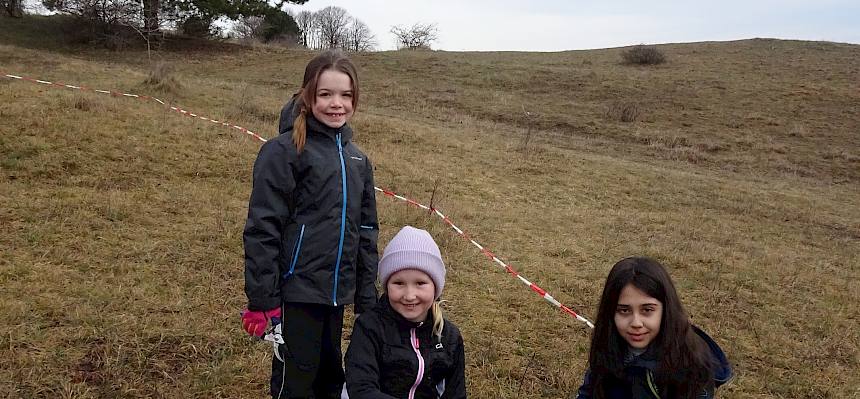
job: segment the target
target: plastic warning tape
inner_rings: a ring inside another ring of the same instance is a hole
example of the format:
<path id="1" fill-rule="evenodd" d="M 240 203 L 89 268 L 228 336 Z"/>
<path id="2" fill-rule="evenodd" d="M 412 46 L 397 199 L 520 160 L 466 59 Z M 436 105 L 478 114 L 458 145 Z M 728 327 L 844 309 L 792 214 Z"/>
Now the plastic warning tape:
<path id="1" fill-rule="evenodd" d="M 528 280 L 488 249 L 470 237 L 467 233 L 457 226 L 445 215 L 438 209 L 424 205 L 406 197 L 397 194 L 391 191 L 375 187 L 375 190 L 380 192 L 387 196 L 392 197 L 405 202 L 410 205 L 426 210 L 438 216 L 460 236 L 467 241 L 474 245 L 481 253 L 501 267 L 508 273 L 519 280 L 544 299 L 564 312 L 587 324 L 591 328 L 595 328 L 592 322 L 578 314 L 570 308 L 562 304 L 543 289 L 534 283 Z"/>
<path id="2" fill-rule="evenodd" d="M 472 238 L 463 230 L 457 226 L 445 215 L 438 209 L 424 205 L 409 198 L 378 187 L 373 188 L 388 197 L 394 198 L 405 202 L 409 205 L 425 210 L 439 217 L 461 237 L 475 246 L 482 254 L 502 268 L 509 274 L 516 278 L 548 302 L 594 329 L 593 323 L 558 301 L 545 290 L 527 279 L 485 247 Z M 152 100 L 170 109 L 186 116 L 232 128 L 251 136 L 260 141 L 266 143 L 266 139 L 247 129 L 227 122 L 211 119 L 169 104 L 157 98 L 149 96 L 125 93 L 109 90 L 92 89 L 84 86 L 73 85 L 36 79 L 10 74 L 3 74 L 3 76 L 13 79 L 21 80 L 39 84 L 111 95 L 115 97 L 126 97 L 144 100 Z"/>
<path id="3" fill-rule="evenodd" d="M 136 98 L 142 100 L 151 100 L 167 107 L 171 110 L 187 116 L 238 130 L 259 140 L 266 141 L 261 136 L 243 127 L 226 122 L 208 118 L 178 107 L 168 104 L 164 101 L 158 98 L 150 96 L 125 93 L 109 90 L 94 89 L 84 86 L 73 85 L 57 82 L 53 82 L 15 75 L 9 74 L 3 74 L 1 75 L 13 79 L 21 80 L 44 85 L 98 93 L 110 95 L 116 97 L 123 97 Z"/>

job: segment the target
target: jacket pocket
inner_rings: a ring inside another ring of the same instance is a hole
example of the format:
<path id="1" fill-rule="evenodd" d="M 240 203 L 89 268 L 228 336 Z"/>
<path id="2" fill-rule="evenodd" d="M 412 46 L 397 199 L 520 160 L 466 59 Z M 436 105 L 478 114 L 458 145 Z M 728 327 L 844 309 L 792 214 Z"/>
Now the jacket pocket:
<path id="1" fill-rule="evenodd" d="M 285 279 L 294 274 L 296 265 L 297 265 L 301 251 L 303 241 L 305 232 L 306 225 L 302 224 L 299 228 L 297 234 L 297 238 L 295 244 L 293 245 L 292 252 L 288 266 L 288 270 L 284 273 L 283 278 Z"/>
<path id="2" fill-rule="evenodd" d="M 442 341 L 437 341 L 434 336 L 432 340 L 432 345 L 428 355 L 427 368 L 427 373 L 434 384 L 443 381 L 454 373 L 454 352 L 443 345 Z"/>

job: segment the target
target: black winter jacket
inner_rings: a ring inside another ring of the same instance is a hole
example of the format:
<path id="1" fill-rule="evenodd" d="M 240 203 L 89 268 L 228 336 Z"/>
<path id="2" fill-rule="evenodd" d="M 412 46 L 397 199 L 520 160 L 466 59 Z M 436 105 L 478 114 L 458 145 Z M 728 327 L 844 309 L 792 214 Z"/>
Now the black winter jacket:
<path id="1" fill-rule="evenodd" d="M 410 390 L 414 389 L 414 398 L 441 399 L 466 399 L 464 344 L 458 328 L 446 318 L 441 339 L 432 334 L 433 322 L 430 314 L 425 322 L 419 323 L 408 321 L 391 308 L 387 296 L 383 295 L 376 306 L 370 311 L 362 314 L 356 321 L 345 359 L 346 384 L 350 399 L 379 399 L 408 398 Z M 420 374 L 420 382 L 415 386 Z"/>
<path id="2" fill-rule="evenodd" d="M 671 394 L 661 393 L 655 383 L 654 374 L 659 362 L 654 352 L 649 350 L 639 356 L 630 356 L 625 365 L 623 378 L 612 377 L 603 384 L 607 399 L 663 399 L 672 398 Z M 711 352 L 711 356 L 715 366 L 714 373 L 714 386 L 718 387 L 730 380 L 733 374 L 732 369 L 724 353 L 717 343 L 702 330 L 694 326 L 694 330 L 707 345 Z M 584 381 L 577 394 L 577 399 L 592 399 L 593 386 L 592 376 L 589 368 L 584 376 Z M 698 398 L 703 399 L 711 399 L 715 397 L 713 389 L 702 391 Z"/>
<path id="3" fill-rule="evenodd" d="M 372 166 L 370 160 L 351 141 L 352 131 L 347 124 L 335 130 L 307 115 L 307 140 L 302 153 L 298 153 L 290 134 L 282 134 L 264 144 L 259 152 L 253 171 L 253 183 L 244 235 L 245 261 L 245 288 L 250 310 L 269 310 L 280 306 L 281 302 L 315 303 L 337 306 L 355 303 L 357 313 L 367 311 L 376 303 L 377 291 L 375 285 L 378 257 L 377 246 L 378 228 Z M 291 133 L 294 101 L 289 102 L 281 115 L 287 118 L 280 123 L 281 133 Z"/>

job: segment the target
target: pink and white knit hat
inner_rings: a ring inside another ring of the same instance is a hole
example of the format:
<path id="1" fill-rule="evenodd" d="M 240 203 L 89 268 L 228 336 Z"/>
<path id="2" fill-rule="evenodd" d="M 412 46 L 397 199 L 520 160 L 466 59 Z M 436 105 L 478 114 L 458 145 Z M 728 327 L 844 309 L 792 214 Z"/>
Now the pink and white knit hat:
<path id="1" fill-rule="evenodd" d="M 435 300 L 440 297 L 444 287 L 446 271 L 439 248 L 430 234 L 426 231 L 409 226 L 404 226 L 388 244 L 384 250 L 383 255 L 378 265 L 379 279 L 385 287 L 389 278 L 395 273 L 401 270 L 412 269 L 423 271 L 431 278 L 435 287 Z"/>

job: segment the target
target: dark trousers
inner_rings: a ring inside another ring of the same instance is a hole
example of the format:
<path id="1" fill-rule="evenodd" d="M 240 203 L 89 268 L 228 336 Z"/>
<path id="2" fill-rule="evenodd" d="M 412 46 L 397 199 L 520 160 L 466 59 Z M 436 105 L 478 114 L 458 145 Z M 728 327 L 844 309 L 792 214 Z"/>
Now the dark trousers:
<path id="1" fill-rule="evenodd" d="M 344 381 L 344 372 L 342 366 L 341 338 L 342 332 L 344 308 L 318 304 L 284 303 L 282 307 L 282 332 L 285 344 L 279 346 L 279 351 L 284 362 L 279 361 L 274 355 L 272 365 L 271 392 L 275 399 L 299 398 L 326 399 L 339 399 Z"/>

